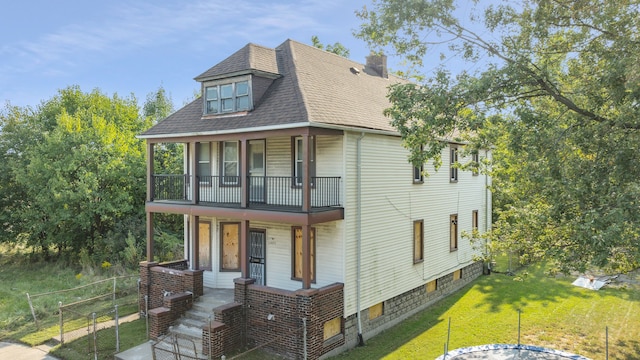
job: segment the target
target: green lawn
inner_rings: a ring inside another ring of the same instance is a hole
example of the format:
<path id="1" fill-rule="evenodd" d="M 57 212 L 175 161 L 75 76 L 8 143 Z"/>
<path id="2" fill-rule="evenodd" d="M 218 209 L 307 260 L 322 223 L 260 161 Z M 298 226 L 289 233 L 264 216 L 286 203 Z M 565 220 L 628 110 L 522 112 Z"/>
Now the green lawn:
<path id="1" fill-rule="evenodd" d="M 549 347 L 572 352 L 594 359 L 605 359 L 605 326 L 609 328 L 609 354 L 611 359 L 638 359 L 640 352 L 640 290 L 639 286 L 614 287 L 608 286 L 596 292 L 572 286 L 573 277 L 550 277 L 545 275 L 541 266 L 530 266 L 525 273 L 519 272 L 516 277 L 495 273 L 489 276 L 483 276 L 461 290 L 388 331 L 366 341 L 366 346 L 339 355 L 336 359 L 397 359 L 416 358 L 433 359 L 442 354 L 447 335 L 447 324 L 451 318 L 451 335 L 449 349 L 489 343 L 518 343 L 518 310 L 521 310 L 521 343 Z M 42 263 L 33 264 L 20 257 L 7 255 L 6 248 L 0 251 L 0 339 L 25 342 L 37 332 L 29 310 L 25 293 L 38 293 L 72 287 L 85 283 L 90 276 L 77 276 L 79 271 L 54 264 Z M 146 341 L 143 321 L 122 327 L 123 335 L 131 343 L 121 344 L 123 349 Z M 40 324 L 44 330 L 57 324 L 56 307 L 50 309 L 45 307 L 40 312 L 51 312 L 48 324 Z M 73 344 L 60 350 L 59 356 L 72 358 Z"/>
<path id="2" fill-rule="evenodd" d="M 576 353 L 594 359 L 605 359 L 605 327 L 609 328 L 609 355 L 611 359 L 638 359 L 640 355 L 640 289 L 636 287 L 605 287 L 598 291 L 587 290 L 571 285 L 573 277 L 548 277 L 540 266 L 530 266 L 523 281 L 515 281 L 514 277 L 495 273 L 489 276 L 483 276 L 465 288 L 399 325 L 367 341 L 365 346 L 354 349 L 337 357 L 339 359 L 433 359 L 442 354 L 447 337 L 448 322 L 451 318 L 451 331 L 449 349 L 492 343 L 518 343 L 518 310 L 521 310 L 521 344 L 543 346 Z"/>

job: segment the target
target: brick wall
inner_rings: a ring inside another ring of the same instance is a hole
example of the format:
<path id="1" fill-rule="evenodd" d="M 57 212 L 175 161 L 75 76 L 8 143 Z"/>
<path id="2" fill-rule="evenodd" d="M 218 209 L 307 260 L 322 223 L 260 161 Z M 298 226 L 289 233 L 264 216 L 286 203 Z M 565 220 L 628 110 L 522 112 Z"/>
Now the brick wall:
<path id="1" fill-rule="evenodd" d="M 153 309 L 162 306 L 165 296 L 188 292 L 192 293 L 196 298 L 203 294 L 203 270 L 179 270 L 177 269 L 186 266 L 186 260 L 168 263 L 169 268 L 155 262 L 140 262 L 140 296 L 139 301 L 141 309 L 145 309 L 145 296 L 148 296 L 148 308 Z"/>
<path id="2" fill-rule="evenodd" d="M 228 327 L 227 325 L 217 321 L 213 321 L 202 329 L 202 351 L 204 355 L 210 355 L 210 358 L 219 358 L 230 350 L 225 348 L 225 339 L 228 335 Z"/>
<path id="3" fill-rule="evenodd" d="M 215 321 L 226 324 L 227 326 L 224 339 L 224 348 L 227 353 L 234 352 L 244 347 L 244 317 L 242 304 L 236 303 L 232 303 L 223 305 L 213 309 Z"/>
<path id="4" fill-rule="evenodd" d="M 165 297 L 163 300 L 163 306 L 155 308 L 149 311 L 148 315 L 149 319 L 149 336 L 154 339 L 158 338 L 162 335 L 166 334 L 169 327 L 176 320 L 192 307 L 193 297 L 191 293 L 182 293 Z"/>
<path id="5" fill-rule="evenodd" d="M 247 347 L 259 347 L 290 359 L 300 359 L 304 357 L 303 322 L 306 323 L 306 350 L 308 359 L 317 359 L 323 354 L 344 344 L 344 337 L 343 333 L 325 342 L 324 337 L 324 323 L 330 320 L 343 315 L 344 303 L 343 284 L 335 284 L 318 289 L 290 291 L 236 281 L 236 302 L 242 299 L 242 311 L 246 320 L 246 331 Z M 236 316 L 243 317 L 239 311 Z"/>

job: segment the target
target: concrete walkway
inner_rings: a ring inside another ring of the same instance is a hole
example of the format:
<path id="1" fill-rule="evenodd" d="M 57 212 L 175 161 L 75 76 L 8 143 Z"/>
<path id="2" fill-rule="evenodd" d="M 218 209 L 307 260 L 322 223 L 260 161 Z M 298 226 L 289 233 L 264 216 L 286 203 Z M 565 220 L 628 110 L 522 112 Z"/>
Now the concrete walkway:
<path id="1" fill-rule="evenodd" d="M 49 348 L 45 346 L 46 347 L 30 347 L 25 345 L 5 342 L 0 342 L 0 359 L 23 360 L 56 360 L 58 359 L 48 354 Z"/>

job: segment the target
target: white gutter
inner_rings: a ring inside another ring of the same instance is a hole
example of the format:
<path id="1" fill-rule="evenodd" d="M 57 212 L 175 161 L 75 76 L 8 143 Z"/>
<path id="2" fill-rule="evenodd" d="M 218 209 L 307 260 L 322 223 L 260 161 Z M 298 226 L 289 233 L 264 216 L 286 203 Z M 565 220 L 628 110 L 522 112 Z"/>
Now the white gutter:
<path id="1" fill-rule="evenodd" d="M 356 278 L 356 309 L 358 332 L 358 346 L 365 346 L 362 331 L 362 326 L 360 312 L 361 312 L 360 297 L 360 292 L 361 254 L 361 248 L 362 234 L 361 230 L 362 222 L 361 216 L 362 210 L 361 204 L 362 186 L 362 149 L 361 142 L 365 135 L 363 131 L 357 140 L 357 144 L 356 185 L 357 186 L 356 193 L 356 209 L 357 213 L 356 222 L 357 257 Z"/>

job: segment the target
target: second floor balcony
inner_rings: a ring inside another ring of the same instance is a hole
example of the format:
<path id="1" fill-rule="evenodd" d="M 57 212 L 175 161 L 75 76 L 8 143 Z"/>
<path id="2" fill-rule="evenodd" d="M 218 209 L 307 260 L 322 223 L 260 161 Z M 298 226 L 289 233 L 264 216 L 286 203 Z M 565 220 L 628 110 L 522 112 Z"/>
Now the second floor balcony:
<path id="1" fill-rule="evenodd" d="M 268 209 L 280 211 L 302 211 L 304 198 L 302 182 L 300 178 L 283 176 L 248 176 L 244 182 L 239 176 L 199 176 L 194 179 L 192 175 L 157 175 L 152 175 L 151 201 L 158 202 L 194 203 L 204 206 L 229 207 L 242 207 L 243 192 L 245 192 L 247 208 Z M 311 177 L 311 183 L 309 189 L 310 211 L 320 211 L 327 209 L 342 207 L 340 190 L 341 186 L 341 177 Z"/>

